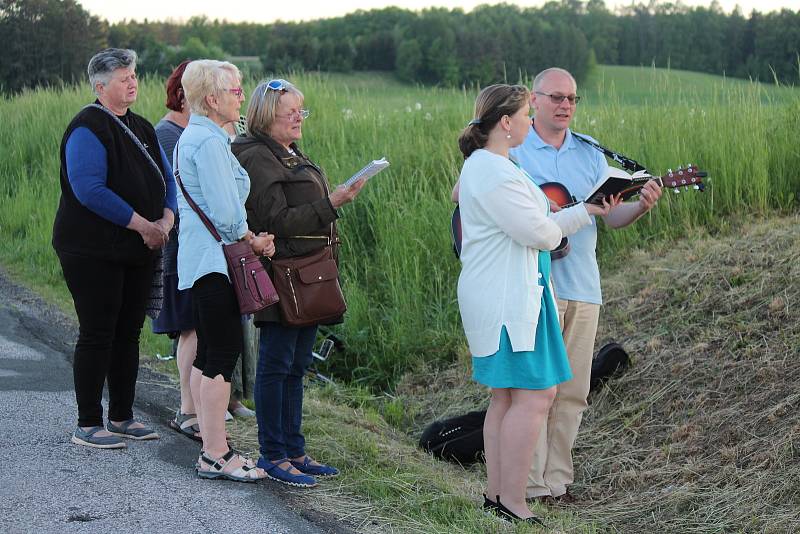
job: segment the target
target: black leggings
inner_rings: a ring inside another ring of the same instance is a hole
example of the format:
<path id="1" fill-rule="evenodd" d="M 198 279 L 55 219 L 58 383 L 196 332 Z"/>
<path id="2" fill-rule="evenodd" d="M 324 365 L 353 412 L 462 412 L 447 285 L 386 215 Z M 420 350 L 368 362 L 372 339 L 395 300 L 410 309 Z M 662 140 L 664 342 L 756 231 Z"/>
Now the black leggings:
<path id="1" fill-rule="evenodd" d="M 233 287 L 225 275 L 218 273 L 211 273 L 196 280 L 192 288 L 192 308 L 197 335 L 197 353 L 193 366 L 202 371 L 202 375 L 212 379 L 221 374 L 226 382 L 230 382 L 239 356 L 243 349 L 243 333 L 240 313 Z"/>
<path id="2" fill-rule="evenodd" d="M 152 260 L 143 265 L 131 265 L 60 252 L 58 255 L 66 283 L 72 295 L 79 323 L 79 334 L 74 353 L 73 371 L 78 412 L 78 425 L 84 427 L 103 426 L 103 411 L 101 402 L 104 383 L 107 379 L 109 403 L 108 418 L 114 421 L 123 421 L 133 418 L 132 408 L 139 363 L 139 338 L 145 314 L 145 307 L 151 287 L 154 265 Z"/>

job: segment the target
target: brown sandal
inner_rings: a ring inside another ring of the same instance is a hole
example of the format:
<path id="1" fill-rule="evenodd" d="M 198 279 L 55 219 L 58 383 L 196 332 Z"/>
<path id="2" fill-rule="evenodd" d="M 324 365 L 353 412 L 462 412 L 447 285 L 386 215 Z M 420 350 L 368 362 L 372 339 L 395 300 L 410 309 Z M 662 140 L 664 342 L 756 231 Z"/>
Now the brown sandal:
<path id="1" fill-rule="evenodd" d="M 195 441 L 202 442 L 202 438 L 196 414 L 185 414 L 178 411 L 173 419 L 168 422 L 169 427 L 186 436 Z"/>

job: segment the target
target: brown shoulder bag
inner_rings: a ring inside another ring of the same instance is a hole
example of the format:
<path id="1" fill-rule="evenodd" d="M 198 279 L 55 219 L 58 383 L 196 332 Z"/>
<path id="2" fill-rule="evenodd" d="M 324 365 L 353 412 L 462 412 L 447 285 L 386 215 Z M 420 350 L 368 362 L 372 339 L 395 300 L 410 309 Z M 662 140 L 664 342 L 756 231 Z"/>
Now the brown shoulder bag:
<path id="1" fill-rule="evenodd" d="M 327 239 L 327 243 L 321 250 L 303 256 L 277 259 L 272 259 L 274 284 L 280 298 L 279 303 L 283 323 L 289 326 L 300 327 L 323 323 L 338 318 L 346 312 L 346 305 L 339 281 L 338 268 L 332 252 L 333 225 L 331 225 L 331 236 L 294 236 L 299 238 L 306 237 Z"/>

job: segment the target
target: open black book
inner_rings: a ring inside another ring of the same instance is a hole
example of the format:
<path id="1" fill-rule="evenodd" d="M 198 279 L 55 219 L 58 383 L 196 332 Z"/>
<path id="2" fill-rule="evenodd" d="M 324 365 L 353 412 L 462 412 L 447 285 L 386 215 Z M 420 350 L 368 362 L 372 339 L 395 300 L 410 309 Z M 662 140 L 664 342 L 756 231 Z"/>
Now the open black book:
<path id="1" fill-rule="evenodd" d="M 615 167 L 608 167 L 608 171 L 605 180 L 600 181 L 588 194 L 584 202 L 602 206 L 603 199 L 611 195 L 622 194 L 622 200 L 624 201 L 629 199 L 637 194 L 647 182 L 653 178 L 650 174 L 643 170 L 630 174 L 623 170 Z"/>

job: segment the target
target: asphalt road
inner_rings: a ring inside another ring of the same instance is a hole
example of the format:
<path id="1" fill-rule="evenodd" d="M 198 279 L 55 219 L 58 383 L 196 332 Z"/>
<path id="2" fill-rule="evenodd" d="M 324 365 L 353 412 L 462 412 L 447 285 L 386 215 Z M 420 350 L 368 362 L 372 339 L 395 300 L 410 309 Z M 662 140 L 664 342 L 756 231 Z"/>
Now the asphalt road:
<path id="1" fill-rule="evenodd" d="M 338 533 L 351 531 L 328 516 L 302 508 L 285 487 L 267 480 L 253 484 L 199 480 L 192 467 L 198 454 L 198 444 L 167 428 L 165 423 L 177 401 L 177 392 L 160 376 L 144 372 L 140 373 L 135 409 L 136 417 L 155 426 L 161 435 L 161 440 L 141 442 L 130 441 L 127 450 L 101 450 L 73 445 L 69 440 L 77 420 L 70 361 L 77 326 L 29 292 L 9 282 L 4 273 L 0 272 L 0 473 L 0 533 L 98 532 L 175 533 L 193 532 Z"/>

